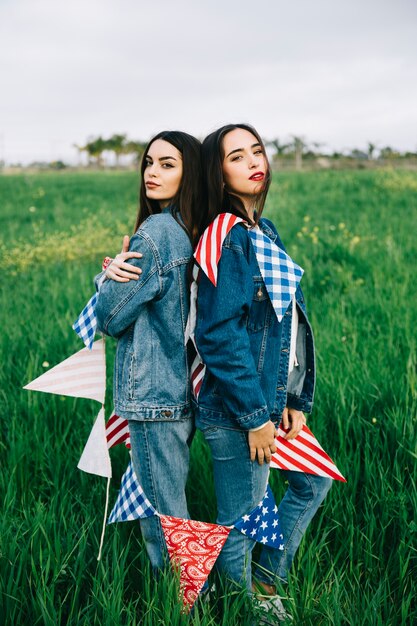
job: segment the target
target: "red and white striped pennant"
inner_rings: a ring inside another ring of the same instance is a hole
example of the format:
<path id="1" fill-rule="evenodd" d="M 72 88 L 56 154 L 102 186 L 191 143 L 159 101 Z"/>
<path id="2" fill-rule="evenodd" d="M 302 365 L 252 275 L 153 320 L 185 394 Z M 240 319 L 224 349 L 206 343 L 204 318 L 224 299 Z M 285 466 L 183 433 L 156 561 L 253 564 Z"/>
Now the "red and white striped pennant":
<path id="1" fill-rule="evenodd" d="M 289 440 L 284 439 L 285 435 L 290 429 L 283 429 L 282 423 L 278 430 L 278 434 L 275 440 L 277 449 L 271 458 L 270 467 L 280 469 L 298 471 L 330 478 L 344 482 L 347 482 L 332 460 L 322 448 L 309 428 L 305 424 L 301 432 L 296 438 Z"/>
<path id="2" fill-rule="evenodd" d="M 128 420 L 117 415 L 113 414 L 109 419 L 106 424 L 106 437 L 108 450 L 112 447 L 125 442 L 125 446 L 129 449 L 131 448 L 130 441 L 130 436 L 128 424 Z"/>
<path id="3" fill-rule="evenodd" d="M 207 227 L 200 239 L 195 251 L 194 256 L 199 266 L 195 266 L 193 272 L 193 282 L 191 286 L 191 293 L 190 310 L 185 337 L 187 342 L 189 338 L 192 340 L 196 353 L 190 369 L 192 390 L 195 397 L 197 400 L 204 377 L 206 368 L 198 352 L 194 337 L 194 332 L 196 320 L 197 306 L 197 289 L 199 273 L 201 270 L 205 273 L 214 286 L 217 286 L 218 266 L 221 257 L 223 241 L 233 226 L 240 222 L 246 223 L 242 218 L 230 213 L 222 213 L 216 217 L 214 221 Z"/>
<path id="4" fill-rule="evenodd" d="M 217 284 L 218 266 L 222 251 L 222 245 L 225 238 L 233 226 L 240 222 L 245 222 L 242 218 L 230 213 L 222 213 L 216 217 L 212 223 L 207 227 L 200 239 L 194 254 L 195 259 L 214 286 Z"/>

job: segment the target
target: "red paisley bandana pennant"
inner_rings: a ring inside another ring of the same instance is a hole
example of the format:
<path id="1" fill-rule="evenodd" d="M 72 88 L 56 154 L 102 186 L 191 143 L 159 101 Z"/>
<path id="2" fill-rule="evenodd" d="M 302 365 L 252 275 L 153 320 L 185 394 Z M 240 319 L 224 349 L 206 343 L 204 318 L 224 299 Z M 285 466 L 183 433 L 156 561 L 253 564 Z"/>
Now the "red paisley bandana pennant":
<path id="1" fill-rule="evenodd" d="M 186 613 L 191 609 L 208 576 L 211 571 L 230 532 L 231 527 L 163 515 L 159 515 L 168 551 L 173 567 L 179 569 L 180 577 L 180 591 Z"/>

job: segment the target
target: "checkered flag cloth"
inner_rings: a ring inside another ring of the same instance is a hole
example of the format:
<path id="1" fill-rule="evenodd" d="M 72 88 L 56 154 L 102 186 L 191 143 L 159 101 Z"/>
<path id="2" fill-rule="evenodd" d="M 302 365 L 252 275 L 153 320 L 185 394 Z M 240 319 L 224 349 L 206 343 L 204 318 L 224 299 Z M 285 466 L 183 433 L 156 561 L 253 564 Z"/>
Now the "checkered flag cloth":
<path id="1" fill-rule="evenodd" d="M 302 277 L 304 270 L 300 267 L 266 235 L 262 231 L 259 227 L 255 227 L 249 230 L 250 237 L 255 250 L 257 260 L 263 280 L 279 322 L 281 321 L 294 295 Z"/>
<path id="2" fill-rule="evenodd" d="M 72 327 L 85 344 L 85 346 L 91 350 L 93 345 L 97 324 L 96 312 L 95 312 L 98 294 L 95 293 L 84 308 L 75 322 Z"/>
<path id="3" fill-rule="evenodd" d="M 131 461 L 128 466 L 126 471 L 122 478 L 120 491 L 114 507 L 110 515 L 107 523 L 109 524 L 120 521 L 129 521 L 141 518 L 145 518 L 155 515 L 156 511 L 150 502 L 146 497 L 138 481 Z"/>

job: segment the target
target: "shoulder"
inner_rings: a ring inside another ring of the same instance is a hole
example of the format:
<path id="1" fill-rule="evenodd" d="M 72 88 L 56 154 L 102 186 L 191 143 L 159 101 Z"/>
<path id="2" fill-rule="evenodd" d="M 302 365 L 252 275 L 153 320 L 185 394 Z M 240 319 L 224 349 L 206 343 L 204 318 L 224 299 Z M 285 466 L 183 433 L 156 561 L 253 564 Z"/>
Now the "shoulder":
<path id="1" fill-rule="evenodd" d="M 273 222 L 269 219 L 262 217 L 259 219 L 260 226 L 264 226 L 267 228 L 268 228 L 274 232 L 274 234 L 278 234 L 277 230 Z"/>
<path id="2" fill-rule="evenodd" d="M 175 235 L 179 233 L 183 233 L 185 237 L 187 236 L 185 231 L 170 213 L 161 213 L 159 214 L 150 215 L 141 225 L 137 231 L 137 235 L 145 234 L 152 238 L 160 239 L 161 235 L 166 236 Z"/>
<path id="3" fill-rule="evenodd" d="M 278 231 L 273 222 L 266 218 L 261 218 L 259 221 L 259 225 L 262 231 L 273 241 L 282 249 L 285 251 L 285 247 L 282 241 Z"/>
<path id="4" fill-rule="evenodd" d="M 162 213 L 149 216 L 141 225 L 135 234 L 134 238 L 144 241 L 153 252 L 159 266 L 164 266 L 168 263 L 182 259 L 187 259 L 191 257 L 192 253 L 192 245 L 186 231 L 170 213 Z"/>

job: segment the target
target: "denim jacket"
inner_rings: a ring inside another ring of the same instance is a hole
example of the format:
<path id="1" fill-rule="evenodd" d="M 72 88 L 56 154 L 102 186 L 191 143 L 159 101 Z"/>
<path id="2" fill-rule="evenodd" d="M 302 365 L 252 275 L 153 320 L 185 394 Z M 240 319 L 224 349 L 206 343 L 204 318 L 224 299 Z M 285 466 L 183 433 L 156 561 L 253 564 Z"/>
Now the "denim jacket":
<path id="1" fill-rule="evenodd" d="M 217 287 L 213 285 L 202 271 L 198 291 L 195 337 L 198 350 L 207 368 L 198 399 L 199 419 L 231 427 L 238 425 L 244 429 L 256 428 L 270 420 L 279 422 L 286 406 L 307 412 L 311 412 L 315 382 L 315 362 L 313 336 L 306 312 L 302 290 L 298 287 L 296 296 L 299 318 L 296 351 L 298 363 L 288 377 L 292 310 L 290 306 L 279 324 L 264 284 L 249 235 L 245 227 L 239 224 L 232 228 L 224 240 L 218 268 Z M 258 226 L 281 248 L 285 249 L 272 222 L 262 218 Z"/>
<path id="2" fill-rule="evenodd" d="M 140 260 L 133 259 L 128 262 L 143 269 L 138 279 L 123 283 L 107 279 L 100 285 L 96 311 L 99 330 L 118 339 L 114 372 L 114 396 L 115 412 L 123 418 L 141 420 L 182 420 L 192 416 L 190 397 L 189 371 L 184 336 L 189 309 L 189 292 L 187 276 L 187 267 L 193 252 L 191 243 L 185 231 L 172 215 L 172 208 L 166 208 L 162 213 L 150 216 L 140 227 L 130 242 L 130 251 L 142 252 L 143 256 Z M 95 280 L 99 284 L 100 274 Z"/>

